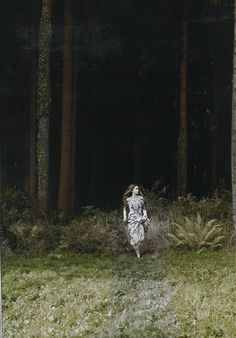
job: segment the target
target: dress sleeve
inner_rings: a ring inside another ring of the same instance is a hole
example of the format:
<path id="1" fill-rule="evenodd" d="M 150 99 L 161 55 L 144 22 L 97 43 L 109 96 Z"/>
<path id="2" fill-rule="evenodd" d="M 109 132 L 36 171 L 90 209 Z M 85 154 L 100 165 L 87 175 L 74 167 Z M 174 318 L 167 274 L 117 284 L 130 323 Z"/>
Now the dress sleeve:
<path id="1" fill-rule="evenodd" d="M 145 202 L 143 197 L 141 197 L 141 203 L 142 209 L 146 209 Z"/>

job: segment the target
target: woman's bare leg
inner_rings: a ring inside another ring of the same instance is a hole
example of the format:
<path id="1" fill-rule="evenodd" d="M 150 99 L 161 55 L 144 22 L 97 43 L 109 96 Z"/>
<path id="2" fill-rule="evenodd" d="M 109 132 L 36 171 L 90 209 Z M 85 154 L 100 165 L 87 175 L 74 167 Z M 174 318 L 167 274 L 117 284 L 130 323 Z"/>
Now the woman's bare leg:
<path id="1" fill-rule="evenodd" d="M 137 257 L 140 258 L 140 256 L 139 245 L 135 245 L 134 248 L 136 252 Z"/>

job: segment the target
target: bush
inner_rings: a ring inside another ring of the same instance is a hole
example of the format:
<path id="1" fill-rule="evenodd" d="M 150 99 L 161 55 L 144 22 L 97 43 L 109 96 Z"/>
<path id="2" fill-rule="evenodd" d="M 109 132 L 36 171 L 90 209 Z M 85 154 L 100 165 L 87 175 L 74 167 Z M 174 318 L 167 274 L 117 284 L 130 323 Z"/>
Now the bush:
<path id="1" fill-rule="evenodd" d="M 232 199 L 231 193 L 227 191 L 224 187 L 220 186 L 215 191 L 212 196 L 205 197 L 199 200 L 194 196 L 191 193 L 185 196 L 180 196 L 177 200 L 173 202 L 171 209 L 172 215 L 173 213 L 174 218 L 185 215 L 185 216 L 190 217 L 195 214 L 201 214 L 204 219 L 217 219 L 225 222 L 226 220 L 232 224 L 232 207 L 231 203 Z"/>
<path id="2" fill-rule="evenodd" d="M 3 225 L 11 224 L 16 221 L 21 217 L 22 217 L 28 212 L 29 208 L 29 203 L 23 192 L 10 189 L 5 191 L 5 192 L 1 194 L 0 203 L 0 209 L 1 221 Z"/>
<path id="3" fill-rule="evenodd" d="M 61 226 L 69 223 L 75 216 L 71 213 L 67 213 L 62 211 L 46 210 L 41 207 L 38 201 L 30 202 L 26 197 L 23 192 L 15 190 L 7 190 L 1 195 L 0 206 L 1 226 L 2 224 L 1 235 L 2 246 L 5 252 L 15 251 L 18 252 L 24 251 L 25 252 L 41 252 L 53 250 L 59 245 L 61 233 Z"/>
<path id="4" fill-rule="evenodd" d="M 221 225 L 214 219 L 204 222 L 199 213 L 195 219 L 191 219 L 187 217 L 184 217 L 184 221 L 180 224 L 181 223 L 173 223 L 174 228 L 173 232 L 168 234 L 169 237 L 172 241 L 176 247 L 186 247 L 190 249 L 196 249 L 199 251 L 201 251 L 208 248 L 212 249 L 222 247 L 222 242 L 225 238 L 222 231 L 223 229 Z"/>
<path id="5" fill-rule="evenodd" d="M 124 228 L 120 225 L 120 221 L 121 217 L 119 211 L 102 212 L 101 210 L 97 209 L 92 206 L 86 206 L 84 210 L 83 214 L 79 217 L 75 219 L 69 224 L 62 228 L 62 236 L 60 246 L 61 249 L 65 249 L 69 250 L 86 252 L 90 251 L 94 251 L 100 249 L 104 249 L 119 250 L 120 247 L 124 246 L 126 242 L 126 238 Z"/>
<path id="6" fill-rule="evenodd" d="M 161 218 L 159 214 L 155 214 L 151 217 L 151 221 L 150 226 L 147 233 L 146 232 L 145 240 L 142 244 L 143 250 L 145 252 L 153 252 L 165 249 L 168 249 L 170 246 L 170 242 L 168 236 L 168 234 L 170 230 L 170 226 L 169 221 L 166 217 L 166 219 Z"/>
<path id="7" fill-rule="evenodd" d="M 14 237 L 15 241 L 15 245 L 14 249 L 16 252 L 35 253 L 35 254 L 47 252 L 53 250 L 57 248 L 60 242 L 61 234 L 61 228 L 57 225 L 53 225 L 44 221 L 40 221 L 42 222 L 31 224 L 33 223 L 27 223 L 19 222 L 12 224 L 9 228 L 9 233 Z"/>

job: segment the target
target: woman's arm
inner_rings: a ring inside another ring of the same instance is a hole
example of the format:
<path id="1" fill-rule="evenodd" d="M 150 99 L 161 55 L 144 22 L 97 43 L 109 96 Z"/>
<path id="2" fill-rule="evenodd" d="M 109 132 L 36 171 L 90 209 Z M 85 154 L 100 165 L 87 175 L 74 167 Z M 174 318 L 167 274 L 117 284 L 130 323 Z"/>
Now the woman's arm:
<path id="1" fill-rule="evenodd" d="M 145 206 L 145 202 L 143 198 L 142 211 L 144 220 L 145 218 L 146 220 L 148 216 L 147 215 L 146 207 Z"/>
<path id="2" fill-rule="evenodd" d="M 127 220 L 127 211 L 125 206 L 123 209 L 123 221 L 126 222 Z"/>
<path id="3" fill-rule="evenodd" d="M 143 216 L 146 220 L 147 216 L 147 212 L 144 206 L 143 211 Z"/>

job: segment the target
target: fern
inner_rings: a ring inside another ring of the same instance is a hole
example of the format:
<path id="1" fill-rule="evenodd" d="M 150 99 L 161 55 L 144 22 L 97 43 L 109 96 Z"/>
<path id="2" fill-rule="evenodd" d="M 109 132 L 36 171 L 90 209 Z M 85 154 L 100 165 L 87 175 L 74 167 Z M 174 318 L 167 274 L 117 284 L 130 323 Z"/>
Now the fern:
<path id="1" fill-rule="evenodd" d="M 222 233 L 223 228 L 219 223 L 215 224 L 217 220 L 213 219 L 206 222 L 205 223 L 199 213 L 195 219 L 191 219 L 187 217 L 183 217 L 183 222 L 179 223 L 172 223 L 173 228 L 173 232 L 169 233 L 168 236 L 171 240 L 174 246 L 179 247 L 187 247 L 191 249 L 196 249 L 200 252 L 206 249 L 210 249 L 222 247 L 222 241 L 226 238 Z"/>
<path id="2" fill-rule="evenodd" d="M 207 241 L 208 241 L 214 238 L 214 237 L 222 232 L 222 228 L 218 228 L 218 226 L 216 225 L 211 229 L 209 230 L 205 236 L 204 240 Z"/>
<path id="3" fill-rule="evenodd" d="M 221 243 L 219 242 L 225 238 L 225 236 L 221 235 L 222 236 L 217 236 L 212 242 L 213 245 L 217 245 Z"/>

